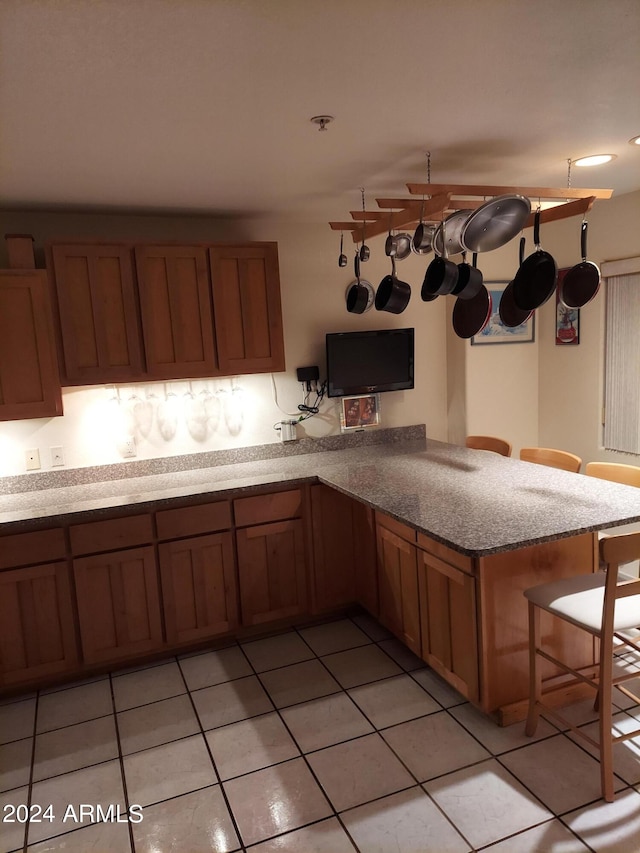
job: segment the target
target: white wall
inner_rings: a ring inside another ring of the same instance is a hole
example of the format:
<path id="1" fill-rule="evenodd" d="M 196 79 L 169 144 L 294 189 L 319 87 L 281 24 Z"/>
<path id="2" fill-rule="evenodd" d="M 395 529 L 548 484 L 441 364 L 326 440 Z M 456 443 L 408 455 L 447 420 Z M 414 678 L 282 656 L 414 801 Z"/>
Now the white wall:
<path id="1" fill-rule="evenodd" d="M 3 233 L 33 233 L 39 249 L 46 238 L 100 236 L 106 239 L 276 240 L 279 245 L 287 372 L 275 375 L 280 405 L 292 413 L 301 399 L 294 368 L 317 363 L 324 374 L 324 334 L 331 331 L 412 326 L 416 328 L 416 389 L 381 395 L 383 426 L 395 426 L 426 423 L 428 437 L 461 443 L 468 432 L 502 435 L 514 444 L 514 456 L 523 445 L 541 445 L 569 449 L 588 460 L 605 459 L 636 462 L 634 458 L 601 450 L 601 421 L 604 325 L 604 289 L 581 313 L 581 344 L 575 348 L 555 346 L 555 306 L 552 300 L 536 312 L 536 339 L 534 343 L 474 346 L 457 338 L 451 329 L 452 296 L 423 304 L 418 295 L 429 258 L 410 257 L 398 266 L 399 275 L 413 286 L 413 297 L 406 311 L 398 316 L 372 311 L 360 317 L 346 313 L 343 292 L 353 277 L 351 261 L 346 269 L 338 269 L 339 235 L 330 231 L 326 223 L 294 223 L 274 220 L 226 221 L 203 217 L 118 216 L 14 212 L 0 215 Z M 24 450 L 39 447 L 44 471 L 49 468 L 49 447 L 63 445 L 68 468 L 123 461 L 111 436 L 100 435 L 106 421 L 100 414 L 114 389 L 97 388 L 64 391 L 65 417 L 0 424 L 0 474 L 24 473 Z M 241 433 L 232 436 L 223 419 L 203 443 L 191 438 L 183 421 L 174 440 L 165 442 L 155 428 L 148 437 L 138 436 L 138 458 L 149 458 L 279 441 L 272 424 L 284 417 L 273 403 L 270 376 L 240 377 L 247 401 Z M 589 216 L 589 257 L 597 263 L 640 254 L 640 192 L 596 202 Z M 553 254 L 561 268 L 578 262 L 580 217 L 542 227 L 542 247 Z M 516 240 L 501 249 L 479 256 L 485 281 L 510 280 L 518 265 Z M 320 436 L 340 431 L 334 401 L 324 404 L 321 415 L 298 427 L 300 435 Z M 390 270 L 382 236 L 371 241 L 372 259 L 363 266 L 363 275 L 375 285 Z M 232 389 L 230 380 L 193 383 L 194 390 Z M 147 390 L 163 396 L 162 382 L 136 389 L 143 397 Z M 188 388 L 186 383 L 171 383 L 180 398 Z M 531 229 L 527 230 L 528 253 L 533 250 Z M 130 396 L 130 387 L 123 386 L 122 397 Z M 0 251 L 0 265 L 7 264 Z"/>
<path id="2" fill-rule="evenodd" d="M 112 215 L 13 212 L 0 215 L 1 233 L 31 233 L 35 236 L 38 266 L 43 265 L 42 243 L 46 239 L 96 236 L 105 239 L 273 240 L 278 242 L 285 337 L 286 373 L 274 374 L 280 407 L 294 414 L 301 399 L 301 387 L 295 376 L 296 367 L 318 364 L 322 378 L 325 373 L 324 340 L 327 332 L 408 326 L 416 328 L 416 387 L 413 391 L 384 393 L 381 397 L 382 426 L 399 426 L 426 422 L 428 437 L 447 440 L 445 300 L 426 305 L 418 297 L 427 260 L 412 256 L 397 266 L 400 278 L 410 281 L 415 291 L 406 312 L 398 316 L 374 310 L 362 316 L 347 313 L 344 298 L 346 286 L 353 278 L 351 249 L 348 268 L 338 269 L 339 235 L 331 232 L 326 223 L 295 223 L 280 221 L 225 221 L 204 217 L 120 216 Z M 123 461 L 113 428 L 113 412 L 122 410 L 108 403 L 114 395 L 113 386 L 64 390 L 64 417 L 0 423 L 0 475 L 24 473 L 24 451 L 39 447 L 43 471 L 50 469 L 50 447 L 63 446 L 67 468 Z M 244 393 L 242 430 L 232 435 L 223 416 L 215 431 L 210 430 L 204 442 L 192 438 L 183 417 L 173 440 L 164 441 L 155 422 L 148 436 L 136 431 L 138 460 L 273 442 L 280 440 L 272 425 L 284 417 L 274 403 L 270 375 L 239 377 L 236 383 Z M 320 414 L 298 426 L 298 435 L 319 436 L 340 432 L 335 400 L 324 403 Z M 372 257 L 361 273 L 375 285 L 390 270 L 382 236 L 371 241 Z M 149 383 L 137 386 L 120 386 L 120 399 L 127 402 L 134 393 L 143 400 L 150 393 L 163 400 L 166 386 L 162 383 Z M 231 379 L 193 381 L 192 390 L 196 396 L 203 390 L 226 392 L 231 398 Z M 183 404 L 189 385 L 184 381 L 166 384 Z M 6 265 L 6 257 L 0 256 L 0 265 Z"/>
<path id="3" fill-rule="evenodd" d="M 640 457 L 603 450 L 601 419 L 603 401 L 605 289 L 604 283 L 594 300 L 580 311 L 580 345 L 565 347 L 555 345 L 555 305 L 550 302 L 541 309 L 539 321 L 540 335 L 540 383 L 539 436 L 542 445 L 567 449 L 580 455 L 585 462 L 596 460 L 640 464 Z M 640 255 L 640 191 L 604 201 L 597 201 L 588 216 L 588 258 L 597 263 Z M 560 267 L 569 267 L 580 261 L 579 242 L 580 219 L 576 218 L 555 224 L 544 237 L 544 247 L 554 255 Z"/>

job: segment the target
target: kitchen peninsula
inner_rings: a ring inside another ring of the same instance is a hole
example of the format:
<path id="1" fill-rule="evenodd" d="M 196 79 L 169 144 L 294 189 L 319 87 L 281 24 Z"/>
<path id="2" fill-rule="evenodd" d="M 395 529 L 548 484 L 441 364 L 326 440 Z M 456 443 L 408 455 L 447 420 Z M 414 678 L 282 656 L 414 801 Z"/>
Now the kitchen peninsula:
<path id="1" fill-rule="evenodd" d="M 505 725 L 523 717 L 527 692 L 527 638 L 524 587 L 553 578 L 597 570 L 597 530 L 640 520 L 640 490 L 440 442 L 420 439 L 317 452 L 5 495 L 0 498 L 0 686 L 11 692 L 198 646 L 246 631 L 266 632 L 360 603 L 473 703 Z M 571 632 L 554 631 L 554 642 L 570 649 L 575 662 L 591 663 L 594 648 Z"/>

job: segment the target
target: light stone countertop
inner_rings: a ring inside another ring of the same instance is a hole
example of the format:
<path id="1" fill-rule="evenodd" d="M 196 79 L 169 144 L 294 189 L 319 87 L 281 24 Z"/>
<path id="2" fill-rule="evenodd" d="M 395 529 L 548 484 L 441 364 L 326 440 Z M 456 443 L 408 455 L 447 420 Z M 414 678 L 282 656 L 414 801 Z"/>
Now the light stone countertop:
<path id="1" fill-rule="evenodd" d="M 4 533 L 19 532 L 36 524 L 40 527 L 66 521 L 80 522 L 97 519 L 109 510 L 130 506 L 145 510 L 161 508 L 176 499 L 199 495 L 215 499 L 262 486 L 322 482 L 404 522 L 465 555 L 479 557 L 581 533 L 640 521 L 640 489 L 503 457 L 496 454 L 428 440 L 375 445 L 270 459 L 35 491 L 0 496 L 0 522 Z"/>

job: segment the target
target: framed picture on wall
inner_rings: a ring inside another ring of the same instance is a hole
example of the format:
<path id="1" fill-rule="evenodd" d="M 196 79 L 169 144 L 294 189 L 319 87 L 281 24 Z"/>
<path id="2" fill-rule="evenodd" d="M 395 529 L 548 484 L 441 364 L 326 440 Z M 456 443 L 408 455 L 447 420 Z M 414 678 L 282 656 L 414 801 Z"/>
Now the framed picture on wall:
<path id="1" fill-rule="evenodd" d="M 561 289 L 560 285 L 569 268 L 563 268 L 558 271 L 558 285 L 556 289 L 556 330 L 555 341 L 556 345 L 564 346 L 571 345 L 579 345 L 580 341 L 580 308 L 567 308 L 560 300 L 559 294 Z"/>
<path id="2" fill-rule="evenodd" d="M 508 327 L 503 324 L 499 312 L 500 301 L 509 281 L 489 281 L 485 284 L 491 296 L 492 302 L 491 316 L 485 327 L 476 335 L 471 338 L 471 345 L 478 345 L 533 342 L 535 338 L 535 312 L 529 320 L 515 327 Z"/>
<path id="3" fill-rule="evenodd" d="M 360 395 L 340 398 L 340 414 L 341 430 L 346 431 L 380 426 L 380 413 L 379 396 L 376 394 Z"/>

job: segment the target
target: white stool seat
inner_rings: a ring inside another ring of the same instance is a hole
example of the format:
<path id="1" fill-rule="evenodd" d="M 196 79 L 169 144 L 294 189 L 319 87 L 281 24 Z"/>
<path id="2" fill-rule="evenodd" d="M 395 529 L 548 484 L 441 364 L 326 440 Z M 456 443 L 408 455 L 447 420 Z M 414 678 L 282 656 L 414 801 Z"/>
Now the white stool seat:
<path id="1" fill-rule="evenodd" d="M 544 584 L 525 590 L 524 595 L 537 606 L 552 613 L 593 634 L 599 636 L 602 628 L 602 622 L 606 574 L 601 571 L 595 574 L 575 576 Z M 616 601 L 614 620 L 614 631 L 620 631 L 640 626 L 640 604 L 637 597 L 630 597 Z M 632 579 L 619 575 L 622 581 Z"/>

